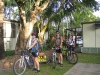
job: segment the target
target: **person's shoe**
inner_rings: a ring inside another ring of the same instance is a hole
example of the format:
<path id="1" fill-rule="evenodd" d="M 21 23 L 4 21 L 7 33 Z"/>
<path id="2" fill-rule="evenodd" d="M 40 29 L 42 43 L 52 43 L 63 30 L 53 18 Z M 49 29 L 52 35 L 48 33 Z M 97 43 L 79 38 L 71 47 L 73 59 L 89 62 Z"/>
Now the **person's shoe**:
<path id="1" fill-rule="evenodd" d="M 37 70 L 35 67 L 33 70 Z"/>
<path id="2" fill-rule="evenodd" d="M 35 68 L 31 69 L 36 71 L 38 69 Z"/>
<path id="3" fill-rule="evenodd" d="M 63 67 L 63 64 L 60 64 L 61 67 Z"/>
<path id="4" fill-rule="evenodd" d="M 35 73 L 41 72 L 39 71 L 41 70 L 36 70 L 36 72 Z"/>

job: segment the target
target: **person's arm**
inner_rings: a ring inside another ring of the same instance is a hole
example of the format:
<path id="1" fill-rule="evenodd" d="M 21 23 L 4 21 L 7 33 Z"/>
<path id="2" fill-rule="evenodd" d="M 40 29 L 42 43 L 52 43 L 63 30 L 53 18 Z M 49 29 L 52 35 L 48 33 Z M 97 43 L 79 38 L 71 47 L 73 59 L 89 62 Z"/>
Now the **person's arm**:
<path id="1" fill-rule="evenodd" d="M 53 47 L 55 47 L 55 39 L 54 37 L 53 43 L 54 43 Z"/>
<path id="2" fill-rule="evenodd" d="M 35 40 L 29 48 L 30 49 L 36 45 L 37 41 Z"/>
<path id="3" fill-rule="evenodd" d="M 63 38 L 61 36 L 61 41 L 60 46 L 62 49 Z"/>
<path id="4" fill-rule="evenodd" d="M 76 47 L 75 40 L 74 42 L 74 49 Z"/>
<path id="5" fill-rule="evenodd" d="M 67 38 L 66 41 L 66 45 L 68 49 L 69 45 L 68 42 L 69 42 Z"/>
<path id="6" fill-rule="evenodd" d="M 74 45 L 74 49 L 76 46 L 75 41 L 75 37 L 73 41 Z"/>

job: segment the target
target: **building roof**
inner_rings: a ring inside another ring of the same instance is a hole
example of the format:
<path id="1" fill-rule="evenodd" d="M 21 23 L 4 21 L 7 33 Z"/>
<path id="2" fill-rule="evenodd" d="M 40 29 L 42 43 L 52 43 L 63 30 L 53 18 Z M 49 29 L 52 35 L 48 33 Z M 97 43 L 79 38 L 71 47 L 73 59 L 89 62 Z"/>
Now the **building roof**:
<path id="1" fill-rule="evenodd" d="M 100 21 L 95 21 L 93 22 L 84 22 L 80 24 L 84 25 L 87 24 L 94 23 L 95 27 L 95 29 L 99 29 L 100 27 Z"/>
<path id="2" fill-rule="evenodd" d="M 84 22 L 80 23 L 83 25 L 84 24 L 96 23 L 100 23 L 100 21 L 95 21 L 91 22 Z"/>

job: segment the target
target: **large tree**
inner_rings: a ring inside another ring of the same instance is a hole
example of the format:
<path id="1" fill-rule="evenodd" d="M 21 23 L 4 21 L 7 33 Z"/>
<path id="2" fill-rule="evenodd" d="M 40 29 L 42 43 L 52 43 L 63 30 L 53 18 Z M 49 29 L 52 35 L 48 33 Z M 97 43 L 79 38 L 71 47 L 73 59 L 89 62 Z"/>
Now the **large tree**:
<path id="1" fill-rule="evenodd" d="M 43 13 L 44 8 L 45 10 L 48 5 L 50 1 L 51 0 L 42 0 L 44 1 L 40 0 L 34 0 L 34 1 L 33 4 L 31 11 L 30 13 L 29 11 L 30 14 L 28 19 L 27 20 L 26 14 L 27 14 L 25 10 L 26 10 L 25 7 L 25 6 L 29 6 L 29 5 L 25 3 L 27 3 L 30 1 L 27 2 L 27 0 L 15 0 L 17 4 L 19 9 L 20 19 L 20 26 L 19 33 L 16 45 L 16 49 L 20 48 L 21 49 L 25 49 L 26 47 L 27 42 L 29 37 L 32 32 L 34 25 L 37 21 L 37 17 L 39 13 L 40 14 L 42 11 Z M 33 0 L 30 0 L 32 1 L 33 1 Z"/>
<path id="2" fill-rule="evenodd" d="M 20 19 L 20 26 L 18 38 L 16 46 L 16 49 L 20 48 L 23 49 L 25 48 L 29 37 L 31 33 L 35 23 L 37 22 L 37 16 L 41 13 L 46 9 L 48 9 L 47 11 L 48 11 L 47 13 L 49 17 L 48 18 L 52 15 L 51 11 L 53 7 L 57 2 L 59 6 L 59 3 L 63 3 L 58 7 L 57 5 L 53 8 L 56 8 L 56 11 L 52 13 L 56 13 L 57 15 L 58 16 L 54 18 L 54 20 L 59 22 L 60 20 L 61 22 L 62 17 L 68 15 L 69 15 L 76 10 L 82 8 L 78 5 L 81 4 L 82 4 L 89 7 L 93 7 L 96 8 L 96 4 L 98 4 L 94 1 L 96 0 L 91 0 L 93 1 L 89 0 L 88 1 L 86 0 L 80 0 L 82 1 L 78 0 L 30 0 L 30 2 L 26 0 L 15 0 L 17 4 L 19 9 Z M 47 8 L 51 7 L 50 9 Z M 31 8 L 31 9 L 29 8 L 30 6 Z M 48 26 L 44 27 L 45 28 Z"/>
<path id="3" fill-rule="evenodd" d="M 4 4 L 3 0 L 0 0 L 0 59 L 2 59 L 5 55 L 4 47 L 3 34 L 3 25 L 4 13 Z"/>

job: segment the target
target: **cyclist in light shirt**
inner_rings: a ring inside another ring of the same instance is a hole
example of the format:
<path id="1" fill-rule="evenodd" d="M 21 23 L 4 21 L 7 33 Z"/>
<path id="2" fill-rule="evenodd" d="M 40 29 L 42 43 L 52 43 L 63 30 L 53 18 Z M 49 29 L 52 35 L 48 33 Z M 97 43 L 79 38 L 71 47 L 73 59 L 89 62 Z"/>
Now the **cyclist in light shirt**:
<path id="1" fill-rule="evenodd" d="M 67 42 L 66 40 L 68 49 L 69 51 L 72 47 L 72 51 L 74 51 L 75 45 L 75 37 L 74 39 L 72 34 L 69 34 L 68 37 Z"/>

